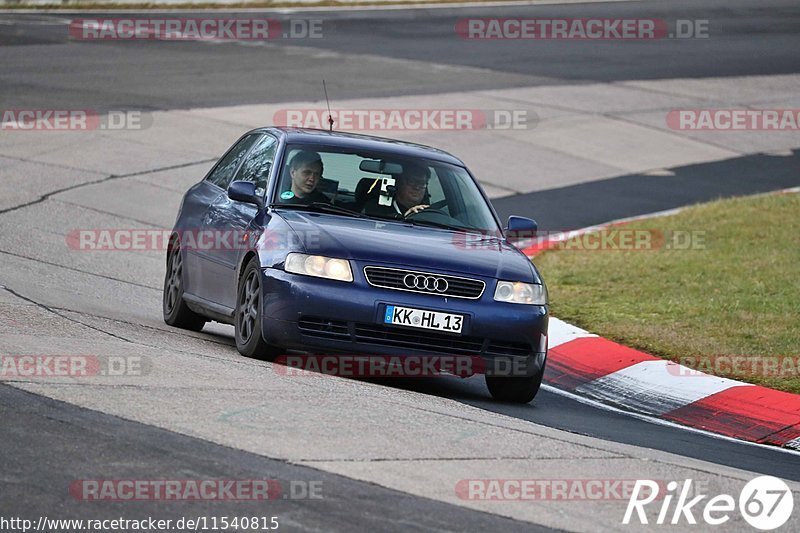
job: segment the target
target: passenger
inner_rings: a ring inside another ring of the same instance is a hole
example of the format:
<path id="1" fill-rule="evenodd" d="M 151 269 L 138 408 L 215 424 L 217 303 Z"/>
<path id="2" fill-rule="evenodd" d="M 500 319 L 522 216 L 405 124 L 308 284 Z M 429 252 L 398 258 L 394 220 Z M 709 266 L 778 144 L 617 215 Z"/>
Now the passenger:
<path id="1" fill-rule="evenodd" d="M 402 219 L 420 211 L 430 206 L 422 203 L 426 197 L 429 174 L 427 167 L 412 163 L 405 163 L 403 167 L 403 172 L 397 176 L 395 185 L 396 191 L 391 205 L 379 205 L 379 194 L 375 195 L 368 200 L 363 210 L 366 215 L 378 217 Z"/>
<path id="2" fill-rule="evenodd" d="M 320 156 L 317 152 L 302 150 L 292 157 L 289 166 L 291 181 L 291 186 L 290 190 L 282 192 L 280 196 L 281 203 L 288 204 L 309 204 L 315 202 L 331 203 L 329 198 L 317 189 L 323 170 L 323 164 Z"/>

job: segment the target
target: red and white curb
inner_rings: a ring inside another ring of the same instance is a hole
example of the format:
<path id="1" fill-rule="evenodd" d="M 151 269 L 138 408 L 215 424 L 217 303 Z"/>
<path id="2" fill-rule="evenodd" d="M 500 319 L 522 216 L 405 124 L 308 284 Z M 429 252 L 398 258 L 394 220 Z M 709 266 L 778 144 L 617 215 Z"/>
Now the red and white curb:
<path id="1" fill-rule="evenodd" d="M 800 396 L 702 373 L 621 345 L 551 317 L 548 336 L 549 348 L 545 383 L 570 392 L 622 409 L 652 416 L 680 424 L 747 441 L 800 449 Z"/>
<path id="2" fill-rule="evenodd" d="M 549 346 L 547 367 L 544 382 L 554 387 L 627 411 L 644 414 L 670 422 L 750 442 L 800 449 L 800 395 L 784 392 L 703 373 L 622 345 L 598 336 L 551 316 L 548 336 Z M 523 252 L 532 257 L 562 239 L 631 221 L 673 214 L 677 209 L 584 229 L 541 241 Z M 777 193 L 799 192 L 798 187 Z"/>

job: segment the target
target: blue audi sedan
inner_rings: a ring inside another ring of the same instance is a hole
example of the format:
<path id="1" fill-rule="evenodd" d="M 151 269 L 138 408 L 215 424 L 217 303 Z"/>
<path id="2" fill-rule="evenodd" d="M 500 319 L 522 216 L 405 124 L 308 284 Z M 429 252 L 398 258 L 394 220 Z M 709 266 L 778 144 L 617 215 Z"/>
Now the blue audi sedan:
<path id="1" fill-rule="evenodd" d="M 249 132 L 235 142 L 204 178 L 185 193 L 169 242 L 163 296 L 163 319 L 171 326 L 198 331 L 210 320 L 234 325 L 237 350 L 247 357 L 273 358 L 280 354 L 305 354 L 332 357 L 466 357 L 481 363 L 471 370 L 484 374 L 489 393 L 497 400 L 528 403 L 538 393 L 547 357 L 548 300 L 545 284 L 532 262 L 514 245 L 514 237 L 536 231 L 535 221 L 514 215 L 503 225 L 475 178 L 458 158 L 434 148 L 376 137 L 308 129 L 260 128 Z"/>

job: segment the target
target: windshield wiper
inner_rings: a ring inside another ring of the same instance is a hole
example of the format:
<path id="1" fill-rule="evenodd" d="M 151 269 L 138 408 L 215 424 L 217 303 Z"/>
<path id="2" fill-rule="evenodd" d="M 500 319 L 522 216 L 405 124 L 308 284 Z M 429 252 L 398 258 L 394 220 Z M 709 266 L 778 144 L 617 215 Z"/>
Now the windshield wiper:
<path id="1" fill-rule="evenodd" d="M 404 220 L 404 221 L 413 225 L 426 226 L 458 231 L 471 230 L 475 230 L 480 229 L 475 227 L 454 225 L 439 222 L 424 220 L 407 219 Z"/>
<path id="2" fill-rule="evenodd" d="M 307 204 L 273 204 L 272 208 L 295 208 L 305 210 L 338 214 L 360 218 L 364 218 L 364 214 L 346 208 L 322 202 L 312 202 Z"/>

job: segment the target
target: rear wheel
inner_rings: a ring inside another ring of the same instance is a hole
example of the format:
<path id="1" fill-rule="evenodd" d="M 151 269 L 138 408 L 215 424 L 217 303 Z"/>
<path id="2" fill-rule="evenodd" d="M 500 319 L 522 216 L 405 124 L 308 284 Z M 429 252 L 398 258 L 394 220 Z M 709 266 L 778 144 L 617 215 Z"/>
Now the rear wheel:
<path id="1" fill-rule="evenodd" d="M 237 294 L 237 303 L 234 315 L 235 338 L 237 350 L 243 355 L 248 357 L 269 359 L 273 358 L 278 354 L 279 350 L 265 342 L 261 331 L 262 320 L 262 297 L 261 268 L 257 259 L 253 258 L 246 267 L 240 279 Z"/>
<path id="2" fill-rule="evenodd" d="M 544 363 L 540 370 L 532 376 L 516 377 L 495 376 L 485 375 L 485 381 L 488 389 L 493 399 L 500 401 L 516 403 L 527 403 L 533 400 L 537 394 L 540 388 L 544 373 Z"/>
<path id="3" fill-rule="evenodd" d="M 183 261 L 179 241 L 174 241 L 168 251 L 167 269 L 165 277 L 162 300 L 162 310 L 165 323 L 171 326 L 194 331 L 201 331 L 208 319 L 190 310 L 183 299 Z"/>

